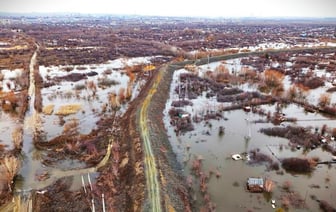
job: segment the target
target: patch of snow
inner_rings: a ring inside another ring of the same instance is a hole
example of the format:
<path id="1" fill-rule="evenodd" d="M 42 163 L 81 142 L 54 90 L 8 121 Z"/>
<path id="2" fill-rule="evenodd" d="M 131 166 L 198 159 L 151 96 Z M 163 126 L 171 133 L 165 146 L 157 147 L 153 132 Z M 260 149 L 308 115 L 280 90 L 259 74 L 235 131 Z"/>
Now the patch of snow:
<path id="1" fill-rule="evenodd" d="M 288 61 L 284 64 L 286 64 L 286 67 L 292 67 L 293 65 L 293 63 Z"/>
<path id="2" fill-rule="evenodd" d="M 4 79 L 10 80 L 11 79 L 17 78 L 17 77 L 21 76 L 21 75 L 23 71 L 22 69 L 17 69 L 13 70 L 3 69 L 2 71 L 1 69 L 1 74 L 5 75 L 4 76 Z"/>

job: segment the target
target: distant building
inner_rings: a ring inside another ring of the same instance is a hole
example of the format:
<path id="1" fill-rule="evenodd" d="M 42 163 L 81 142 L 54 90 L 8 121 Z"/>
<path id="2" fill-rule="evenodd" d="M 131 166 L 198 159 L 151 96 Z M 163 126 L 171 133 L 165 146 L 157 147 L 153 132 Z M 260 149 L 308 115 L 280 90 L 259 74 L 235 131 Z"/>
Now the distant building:
<path id="1" fill-rule="evenodd" d="M 247 189 L 251 192 L 263 192 L 264 190 L 264 182 L 263 178 L 248 178 L 247 185 Z"/>

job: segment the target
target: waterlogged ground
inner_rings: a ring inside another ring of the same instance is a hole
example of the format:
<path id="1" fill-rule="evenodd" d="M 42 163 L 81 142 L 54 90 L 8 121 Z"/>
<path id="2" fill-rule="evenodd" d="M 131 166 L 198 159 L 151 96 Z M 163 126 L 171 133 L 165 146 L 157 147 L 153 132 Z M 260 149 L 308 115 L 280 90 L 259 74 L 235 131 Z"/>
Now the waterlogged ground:
<path id="1" fill-rule="evenodd" d="M 0 121 L 1 143 L 8 150 L 13 148 L 13 132 L 18 128 L 23 128 L 23 156 L 22 165 L 15 184 L 15 191 L 29 191 L 33 189 L 39 190 L 51 184 L 60 177 L 73 176 L 72 185 L 70 190 L 75 190 L 81 187 L 83 181 L 86 185 L 90 180 L 93 184 L 98 173 L 93 171 L 89 174 L 75 171 L 89 166 L 81 160 L 67 158 L 53 161 L 49 156 L 47 151 L 35 148 L 33 144 L 37 134 L 42 141 L 47 142 L 67 132 L 67 126 L 76 133 L 83 135 L 87 135 L 98 127 L 97 123 L 102 117 L 116 112 L 117 117 L 121 115 L 126 111 L 129 101 L 135 98 L 146 81 L 146 76 L 141 73 L 133 73 L 130 80 L 130 73 L 125 69 L 136 66 L 143 68 L 151 63 L 151 59 L 155 57 L 140 57 L 142 58 L 120 59 L 110 61 L 104 64 L 93 64 L 77 66 L 49 66 L 51 67 L 40 66 L 39 71 L 43 83 L 41 91 L 42 101 L 42 113 L 36 113 L 33 109 L 33 101 L 29 101 L 30 107 L 22 124 L 16 115 L 0 111 Z M 4 86 L 3 91 L 10 92 L 10 91 L 19 92 L 20 88 L 15 83 L 21 75 L 21 70 L 10 71 L 4 69 L 1 73 L 5 76 L 2 85 Z M 111 104 L 111 94 L 124 97 L 126 101 L 118 101 L 118 110 L 115 110 Z M 63 114 L 63 107 L 74 107 L 74 110 L 68 114 Z M 68 170 L 75 170 L 72 172 L 65 172 Z"/>
<path id="2" fill-rule="evenodd" d="M 223 117 L 216 120 L 209 120 L 198 123 L 192 121 L 194 130 L 177 135 L 168 113 L 171 108 L 172 102 L 179 99 L 177 92 L 187 88 L 179 86 L 179 77 L 181 73 L 188 73 L 185 69 L 177 70 L 174 74 L 170 92 L 170 98 L 167 102 L 164 121 L 171 143 L 179 161 L 184 165 L 184 173 L 190 186 L 196 191 L 193 196 L 194 204 L 198 210 L 211 200 L 216 206 L 216 211 L 273 211 L 271 200 L 275 200 L 275 208 L 280 207 L 287 203 L 289 198 L 298 197 L 302 203 L 298 208 L 289 204 L 289 211 L 319 211 L 319 206 L 316 200 L 324 200 L 336 208 L 334 200 L 336 196 L 336 165 L 318 165 L 311 174 L 290 174 L 280 167 L 279 171 L 270 171 L 265 164 L 250 164 L 248 160 L 235 161 L 231 159 L 232 154 L 248 153 L 252 150 L 256 150 L 270 157 L 277 162 L 283 158 L 294 157 L 306 158 L 317 157 L 322 161 L 330 161 L 332 155 L 321 148 L 306 151 L 302 148 L 291 148 L 287 139 L 267 136 L 258 131 L 263 128 L 275 127 L 272 123 L 265 123 L 266 117 L 242 110 L 236 110 L 220 112 L 223 107 L 232 103 L 218 103 L 216 98 L 206 98 L 206 93 L 191 100 L 193 106 L 184 106 L 180 108 L 186 112 L 192 117 L 196 115 L 203 117 L 208 113 L 219 113 Z M 336 126 L 336 119 L 327 117 L 317 113 L 308 113 L 301 106 L 294 104 L 289 104 L 282 107 L 282 112 L 284 116 L 297 118 L 296 122 L 283 122 L 278 126 L 285 127 L 289 125 L 294 126 L 310 127 L 312 131 L 316 128 L 321 129 L 323 125 Z M 248 177 L 262 177 L 274 181 L 274 186 L 271 193 L 250 193 L 246 187 Z M 204 77 L 207 71 L 214 71 L 219 65 L 224 64 L 231 71 L 239 72 L 244 66 L 240 63 L 240 59 L 225 61 L 201 66 L 197 68 L 198 75 Z M 201 191 L 200 183 L 201 179 L 194 171 L 195 160 L 201 160 L 201 175 L 206 174 L 209 178 L 206 191 Z M 329 87 L 331 87 L 331 83 L 326 83 L 324 87 L 310 90 L 307 96 L 308 101 L 312 100 L 312 104 L 317 104 L 316 98 Z M 233 85 L 245 91 L 257 91 L 257 86 L 246 83 Z M 260 105 L 259 108 L 272 114 L 276 111 L 276 105 Z M 287 90 L 291 83 L 285 76 L 284 86 Z M 336 147 L 336 141 L 329 141 L 331 146 Z M 224 134 L 219 133 L 221 127 L 224 127 Z M 331 98 L 331 103 L 335 102 L 334 93 Z M 318 75 L 322 71 L 315 70 Z M 289 185 L 290 189 L 283 189 Z"/>

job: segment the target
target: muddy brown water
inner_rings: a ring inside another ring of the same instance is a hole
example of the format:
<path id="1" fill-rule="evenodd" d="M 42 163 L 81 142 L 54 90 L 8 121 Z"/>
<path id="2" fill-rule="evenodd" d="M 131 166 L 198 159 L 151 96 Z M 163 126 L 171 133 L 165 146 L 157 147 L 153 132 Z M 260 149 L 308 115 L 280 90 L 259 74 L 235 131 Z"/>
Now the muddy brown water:
<path id="1" fill-rule="evenodd" d="M 168 113 L 172 101 L 178 97 L 173 91 L 178 82 L 178 74 L 185 72 L 181 70 L 175 72 L 170 93 L 170 98 L 167 102 L 164 121 L 171 143 L 180 163 L 184 166 L 185 177 L 192 176 L 195 192 L 194 197 L 194 205 L 198 211 L 202 205 L 202 198 L 197 181 L 191 170 L 193 158 L 202 157 L 202 171 L 208 174 L 210 170 L 218 170 L 221 175 L 218 179 L 213 175 L 210 179 L 208 185 L 208 190 L 211 199 L 217 206 L 216 211 L 272 211 L 271 199 L 276 201 L 276 207 L 281 207 L 281 196 L 287 193 L 281 189 L 284 182 L 289 181 L 294 191 L 299 193 L 301 197 L 305 202 L 306 208 L 301 209 L 290 207 L 289 211 L 318 211 L 319 207 L 317 202 L 311 199 L 312 194 L 320 200 L 325 200 L 335 207 L 336 189 L 336 166 L 318 165 L 310 175 L 298 175 L 285 172 L 282 176 L 273 171 L 267 171 L 265 165 L 250 165 L 245 161 L 235 161 L 231 159 L 231 154 L 246 152 L 258 148 L 261 152 L 271 156 L 274 152 L 273 159 L 291 157 L 319 157 L 322 161 L 331 159 L 331 154 L 318 148 L 308 152 L 302 150 L 292 150 L 288 145 L 288 139 L 267 136 L 259 132 L 260 128 L 273 127 L 272 123 L 254 123 L 254 121 L 266 118 L 258 115 L 238 110 L 221 113 L 228 120 L 210 120 L 211 127 L 204 122 L 194 124 L 195 130 L 178 136 L 174 133 L 174 129 L 170 124 L 170 119 Z M 289 117 L 294 117 L 299 120 L 293 125 L 308 126 L 321 128 L 325 123 L 329 126 L 336 126 L 336 120 L 328 118 L 318 114 L 307 113 L 297 105 L 291 104 L 282 110 Z M 264 193 L 259 194 L 247 192 L 246 182 L 249 177 L 267 177 L 276 183 L 272 193 L 268 194 Z M 221 105 L 213 99 L 207 99 L 203 96 L 193 101 L 194 105 L 182 108 L 192 115 L 196 113 L 201 114 L 206 110 L 215 111 Z M 275 105 L 263 105 L 262 108 L 271 111 L 275 110 Z M 224 135 L 220 136 L 218 132 L 220 126 L 226 127 Z M 283 123 L 284 126 L 293 123 Z M 250 139 L 245 138 L 250 135 Z"/>

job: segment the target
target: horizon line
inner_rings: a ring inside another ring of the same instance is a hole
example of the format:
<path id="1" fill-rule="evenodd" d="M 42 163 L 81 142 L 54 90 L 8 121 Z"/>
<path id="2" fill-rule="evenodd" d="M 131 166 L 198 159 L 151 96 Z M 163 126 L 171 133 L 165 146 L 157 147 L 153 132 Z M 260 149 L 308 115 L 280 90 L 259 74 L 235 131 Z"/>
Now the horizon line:
<path id="1" fill-rule="evenodd" d="M 116 13 L 86 12 L 60 12 L 62 11 L 56 12 L 38 12 L 34 11 L 30 12 L 16 12 L 0 11 L 0 16 L 55 16 L 60 15 L 58 16 L 73 15 L 88 16 L 92 15 L 97 16 L 128 16 L 151 17 L 160 17 L 183 18 L 197 18 L 220 19 L 226 19 L 224 18 L 231 19 L 249 18 L 264 19 L 336 19 L 336 16 L 251 16 L 217 16 L 201 15 L 197 16 L 193 15 L 189 15 L 184 16 L 178 15 L 164 15 L 142 14 L 128 13 L 122 14 Z"/>

